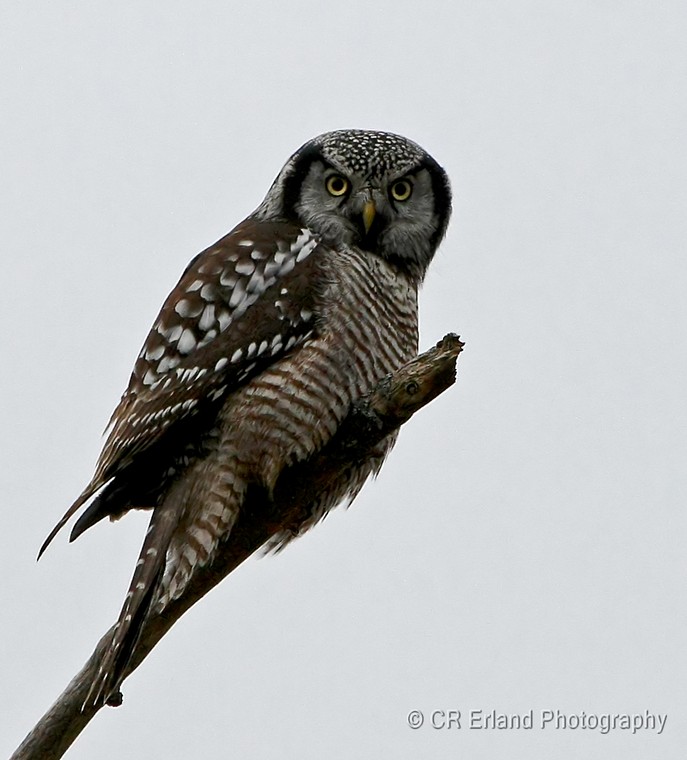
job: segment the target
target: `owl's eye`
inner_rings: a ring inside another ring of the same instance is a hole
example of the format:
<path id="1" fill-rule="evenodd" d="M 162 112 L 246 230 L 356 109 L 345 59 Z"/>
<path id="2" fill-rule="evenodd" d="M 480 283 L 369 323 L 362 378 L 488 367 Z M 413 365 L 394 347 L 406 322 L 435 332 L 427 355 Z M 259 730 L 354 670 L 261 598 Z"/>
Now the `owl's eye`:
<path id="1" fill-rule="evenodd" d="M 340 197 L 346 194 L 349 189 L 349 181 L 345 178 L 339 175 L 331 175 L 326 182 L 326 189 L 333 197 Z"/>
<path id="2" fill-rule="evenodd" d="M 400 201 L 406 201 L 411 196 L 413 187 L 409 180 L 399 180 L 394 182 L 390 189 L 390 193 L 393 200 Z"/>

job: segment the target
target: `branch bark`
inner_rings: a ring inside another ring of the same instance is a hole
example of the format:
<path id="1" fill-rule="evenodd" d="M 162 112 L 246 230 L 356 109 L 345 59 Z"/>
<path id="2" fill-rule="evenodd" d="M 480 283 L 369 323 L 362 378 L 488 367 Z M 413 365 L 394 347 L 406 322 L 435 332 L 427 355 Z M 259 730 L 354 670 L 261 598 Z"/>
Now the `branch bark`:
<path id="1" fill-rule="evenodd" d="M 197 576 L 181 598 L 170 603 L 162 613 L 150 617 L 146 622 L 128 668 L 127 675 L 137 667 L 171 627 L 190 607 L 269 540 L 279 530 L 295 530 L 306 516 L 304 504 L 314 487 L 324 486 L 344 468 L 364 459 L 381 440 L 404 424 L 412 415 L 455 382 L 456 361 L 464 345 L 456 335 L 448 334 L 433 348 L 410 361 L 395 373 L 384 378 L 372 392 L 353 406 L 334 437 L 313 460 L 293 465 L 281 475 L 271 501 L 264 493 L 256 493 L 249 501 L 251 508 L 244 511 L 235 525 L 225 548 L 214 563 Z M 56 760 L 62 756 L 101 707 L 82 708 L 102 654 L 108 645 L 112 632 L 111 628 L 101 639 L 88 661 L 22 743 L 10 760 Z M 318 484 L 312 482 L 312 471 L 319 472 Z"/>

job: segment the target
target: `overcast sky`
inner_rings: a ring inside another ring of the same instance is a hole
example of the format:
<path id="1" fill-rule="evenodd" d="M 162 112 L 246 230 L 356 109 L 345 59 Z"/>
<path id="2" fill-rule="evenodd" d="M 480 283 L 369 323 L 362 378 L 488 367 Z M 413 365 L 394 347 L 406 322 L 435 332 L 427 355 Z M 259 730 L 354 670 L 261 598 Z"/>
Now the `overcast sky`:
<path id="1" fill-rule="evenodd" d="M 3 279 L 0 450 L 2 454 L 0 756 L 8 756 L 81 666 L 119 611 L 147 524 L 145 514 L 99 525 L 71 546 L 62 534 L 38 565 L 34 556 L 47 533 L 91 476 L 105 426 L 157 311 L 189 260 L 254 210 L 290 152 L 322 130 L 351 127 L 398 131 L 423 145 L 450 172 L 455 192 L 454 219 L 420 297 L 422 348 L 455 330 L 466 342 L 457 384 L 409 422 L 377 481 L 368 484 L 349 511 L 340 510 L 278 557 L 250 560 L 186 615 L 124 686 L 125 705 L 100 712 L 69 752 L 69 760 L 129 758 L 468 759 L 679 758 L 687 745 L 685 516 L 687 267 L 686 256 L 687 9 L 683 2 L 542 1 L 364 2 L 58 2 L 4 0 L 0 13 L 0 233 Z M 573 716 L 668 714 L 664 731 L 539 727 L 543 709 Z M 534 714 L 533 730 L 469 729 L 469 711 Z M 462 728 L 434 728 L 443 713 L 460 710 Z M 408 727 L 411 710 L 423 711 L 423 727 Z"/>

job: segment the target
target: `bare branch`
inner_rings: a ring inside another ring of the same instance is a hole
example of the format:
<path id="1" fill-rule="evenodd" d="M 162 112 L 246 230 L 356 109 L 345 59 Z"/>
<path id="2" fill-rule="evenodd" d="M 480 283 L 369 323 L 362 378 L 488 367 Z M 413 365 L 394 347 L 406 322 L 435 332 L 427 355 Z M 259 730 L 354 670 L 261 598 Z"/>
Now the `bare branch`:
<path id="1" fill-rule="evenodd" d="M 456 335 L 448 334 L 433 348 L 417 357 L 380 382 L 373 392 L 353 406 L 337 433 L 328 444 L 314 459 L 293 465 L 280 476 L 272 500 L 265 493 L 255 491 L 247 501 L 251 508 L 243 510 L 218 558 L 192 581 L 182 598 L 173 601 L 159 614 L 151 616 L 146 622 L 128 668 L 127 675 L 136 668 L 171 627 L 191 606 L 270 539 L 277 531 L 297 529 L 306 516 L 305 505 L 314 488 L 324 486 L 344 468 L 366 458 L 373 447 L 404 423 L 417 411 L 454 383 L 456 360 L 464 345 Z M 110 640 L 112 628 L 101 640 L 85 665 L 16 751 L 11 760 L 56 760 L 63 755 L 100 708 L 90 707 L 81 712 L 102 654 Z M 317 472 L 320 480 L 314 485 L 312 472 Z"/>

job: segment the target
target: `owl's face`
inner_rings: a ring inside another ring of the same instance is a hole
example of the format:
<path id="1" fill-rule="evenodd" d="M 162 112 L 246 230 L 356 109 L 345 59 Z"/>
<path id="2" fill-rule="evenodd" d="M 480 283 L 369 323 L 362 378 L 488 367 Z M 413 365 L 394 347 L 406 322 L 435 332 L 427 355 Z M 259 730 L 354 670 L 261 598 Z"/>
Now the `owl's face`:
<path id="1" fill-rule="evenodd" d="M 342 130 L 323 134 L 307 143 L 293 155 L 279 174 L 265 200 L 256 213 L 261 218 L 283 218 L 294 221 L 318 234 L 333 247 L 356 246 L 382 256 L 417 279 L 421 280 L 446 229 L 450 213 L 451 194 L 447 175 L 434 159 L 415 143 L 395 134 L 357 130 Z"/>

